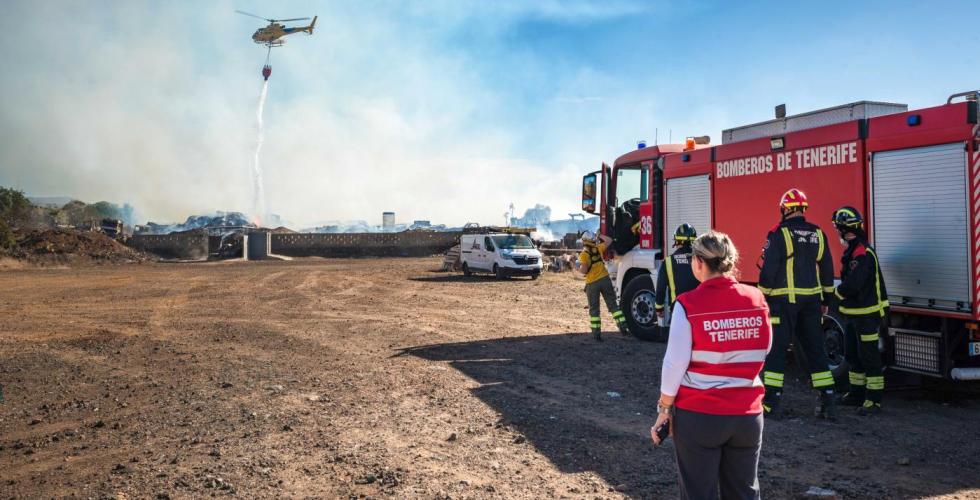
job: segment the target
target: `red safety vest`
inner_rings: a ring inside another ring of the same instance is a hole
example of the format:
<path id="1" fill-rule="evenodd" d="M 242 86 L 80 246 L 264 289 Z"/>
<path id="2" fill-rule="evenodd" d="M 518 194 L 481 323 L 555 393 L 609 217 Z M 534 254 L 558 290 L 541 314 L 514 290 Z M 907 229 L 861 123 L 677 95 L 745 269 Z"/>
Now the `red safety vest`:
<path id="1" fill-rule="evenodd" d="M 678 392 L 675 403 L 676 407 L 691 411 L 720 415 L 741 415 L 761 413 L 764 387 L 758 376 L 764 365 L 772 333 L 768 306 L 762 293 L 757 288 L 739 284 L 734 278 L 720 277 L 703 282 L 694 290 L 680 295 L 677 299 L 683 306 L 692 331 L 692 349 L 691 360 Z"/>

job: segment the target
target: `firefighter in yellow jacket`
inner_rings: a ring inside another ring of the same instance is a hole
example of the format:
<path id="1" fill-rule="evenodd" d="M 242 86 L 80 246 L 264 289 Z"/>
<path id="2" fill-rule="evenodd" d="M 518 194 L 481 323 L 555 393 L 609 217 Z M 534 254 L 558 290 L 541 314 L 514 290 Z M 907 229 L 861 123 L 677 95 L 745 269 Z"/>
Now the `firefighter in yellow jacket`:
<path id="1" fill-rule="evenodd" d="M 597 243 L 595 234 L 588 230 L 582 234 L 583 250 L 580 254 L 575 266 L 577 271 L 584 274 L 586 283 L 585 290 L 589 304 L 590 326 L 595 340 L 601 341 L 600 296 L 605 300 L 607 307 L 615 320 L 620 331 L 624 334 L 628 334 L 625 323 L 625 318 L 617 303 L 617 299 L 613 284 L 605 267 L 602 256 L 612 239 L 604 235 L 600 235 Z"/>

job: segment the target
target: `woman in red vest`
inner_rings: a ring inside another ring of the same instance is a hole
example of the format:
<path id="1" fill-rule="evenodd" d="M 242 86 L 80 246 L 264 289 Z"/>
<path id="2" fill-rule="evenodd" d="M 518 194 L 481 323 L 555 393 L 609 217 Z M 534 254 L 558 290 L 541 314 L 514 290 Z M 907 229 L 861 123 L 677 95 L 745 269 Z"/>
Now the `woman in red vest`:
<path id="1" fill-rule="evenodd" d="M 739 284 L 733 275 L 738 256 L 735 246 L 726 234 L 712 231 L 697 238 L 693 244 L 692 271 L 701 284 L 695 289 L 679 296 L 672 313 L 671 333 L 663 363 L 658 418 L 650 433 L 654 443 L 660 445 L 656 430 L 666 423 L 673 437 L 680 480 L 681 498 L 705 499 L 710 498 L 760 498 L 757 474 L 763 427 L 762 404 L 765 389 L 759 376 L 771 345 L 772 333 L 768 306 L 762 293 L 755 287 Z"/>

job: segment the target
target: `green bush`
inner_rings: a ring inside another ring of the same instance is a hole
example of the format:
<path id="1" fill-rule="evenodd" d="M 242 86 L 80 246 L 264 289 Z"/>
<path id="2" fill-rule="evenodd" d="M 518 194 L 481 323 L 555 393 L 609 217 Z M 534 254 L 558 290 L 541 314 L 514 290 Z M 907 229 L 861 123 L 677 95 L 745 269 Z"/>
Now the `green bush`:
<path id="1" fill-rule="evenodd" d="M 4 221 L 0 220 L 0 250 L 12 250 L 16 245 L 16 240 L 12 231 L 8 225 Z"/>
<path id="2" fill-rule="evenodd" d="M 10 188 L 0 187 L 0 220 L 9 224 L 15 224 L 26 219 L 29 214 L 31 204 L 25 195 L 20 191 Z"/>
<path id="3" fill-rule="evenodd" d="M 88 206 L 88 211 L 94 219 L 100 220 L 104 218 L 120 219 L 122 215 L 120 208 L 115 204 L 105 201 L 100 201 Z"/>

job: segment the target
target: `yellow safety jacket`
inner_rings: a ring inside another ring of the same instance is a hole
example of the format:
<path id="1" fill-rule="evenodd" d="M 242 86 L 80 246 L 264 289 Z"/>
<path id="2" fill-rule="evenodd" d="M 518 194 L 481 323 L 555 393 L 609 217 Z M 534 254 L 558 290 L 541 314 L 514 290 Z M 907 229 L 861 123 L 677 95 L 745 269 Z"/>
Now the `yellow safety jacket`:
<path id="1" fill-rule="evenodd" d="M 585 274 L 585 280 L 587 284 L 592 283 L 609 275 L 604 263 L 602 256 L 607 247 L 602 243 L 584 242 L 584 247 L 578 258 L 579 262 L 583 265 L 590 264 L 589 271 Z"/>

